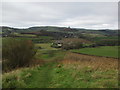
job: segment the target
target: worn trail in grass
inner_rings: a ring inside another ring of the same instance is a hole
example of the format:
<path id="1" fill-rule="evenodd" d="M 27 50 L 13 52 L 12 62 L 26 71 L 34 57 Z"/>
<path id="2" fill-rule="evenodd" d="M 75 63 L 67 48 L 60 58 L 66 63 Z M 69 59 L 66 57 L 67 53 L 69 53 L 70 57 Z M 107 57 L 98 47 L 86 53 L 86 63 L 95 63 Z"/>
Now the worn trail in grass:
<path id="1" fill-rule="evenodd" d="M 32 71 L 31 74 L 32 74 L 31 78 L 30 78 L 27 80 L 28 88 L 44 88 L 48 87 L 49 83 L 50 85 L 51 78 L 51 74 L 52 76 L 51 72 L 53 68 L 56 64 L 51 62 L 48 63 L 40 67 L 38 67 L 36 71 Z"/>
<path id="2" fill-rule="evenodd" d="M 67 52 L 65 56 L 63 55 L 61 55 L 61 57 L 58 58 L 61 59 L 61 61 L 55 59 L 45 60 L 45 64 L 44 64 L 41 66 L 37 66 L 29 68 L 25 68 L 17 71 L 4 74 L 3 81 L 3 87 L 16 88 L 14 87 L 27 88 L 117 88 L 118 86 L 118 69 L 117 71 L 118 65 L 118 60 L 113 58 L 109 58 L 93 56 L 77 54 L 75 53 Z M 61 58 L 64 56 L 64 58 L 62 59 Z M 57 53 L 60 54 L 61 52 Z M 49 55 L 49 54 L 50 53 L 46 54 Z M 55 55 L 56 56 L 58 57 L 59 56 Z M 9 84 L 8 82 L 9 80 Z"/>

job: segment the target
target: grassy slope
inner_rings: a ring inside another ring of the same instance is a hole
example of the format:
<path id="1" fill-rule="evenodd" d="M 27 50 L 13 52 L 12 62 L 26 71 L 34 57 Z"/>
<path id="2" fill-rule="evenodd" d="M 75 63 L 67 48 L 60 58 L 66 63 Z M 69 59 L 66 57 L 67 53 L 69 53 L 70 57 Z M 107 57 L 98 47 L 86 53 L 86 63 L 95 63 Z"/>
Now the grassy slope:
<path id="1" fill-rule="evenodd" d="M 106 88 L 117 87 L 117 74 L 118 76 L 117 70 L 113 68 L 108 68 L 108 70 L 102 69 L 100 68 L 95 70 L 90 66 L 91 64 L 87 59 L 90 59 L 89 57 L 83 57 L 83 56 L 67 54 L 67 56 L 65 51 L 58 50 L 50 47 L 50 43 L 46 44 L 38 44 L 35 46 L 40 46 L 44 49 L 39 49 L 36 55 L 36 58 L 45 60 L 46 61 L 52 61 L 47 63 L 41 66 L 37 66 L 32 68 L 27 68 L 19 69 L 15 71 L 8 73 L 3 74 L 3 87 L 25 88 Z M 68 60 L 72 59 L 72 61 L 73 62 L 69 64 L 59 62 L 61 63 L 56 62 L 57 59 L 62 60 L 63 60 L 64 57 L 67 57 L 66 60 Z M 83 61 L 79 63 L 79 59 L 82 59 L 82 57 L 88 61 L 88 62 L 85 61 L 84 64 Z M 101 59 L 97 66 L 102 66 Z M 97 64 L 95 63 L 91 65 L 93 66 Z M 58 67 L 58 63 L 60 66 L 62 67 Z M 75 64 L 73 61 L 76 61 Z M 90 63 L 90 64 L 85 64 L 88 63 Z M 109 64 L 107 64 L 108 66 L 109 67 Z M 99 67 L 94 66 L 97 68 Z M 84 65 L 82 65 L 83 62 Z M 83 66 L 82 68 L 80 67 Z M 92 59 L 93 59 L 92 57 L 91 58 Z M 108 61 L 107 59 L 106 61 Z M 113 61 L 112 63 L 114 63 Z M 110 66 L 112 66 L 111 64 Z"/>
<path id="2" fill-rule="evenodd" d="M 72 64 L 68 65 L 63 65 L 63 67 L 59 68 L 54 68 L 53 73 L 52 79 L 52 83 L 51 83 L 50 87 L 59 88 L 104 88 L 104 87 L 108 88 L 113 87 L 117 87 L 117 72 L 115 70 L 101 71 L 97 70 L 97 71 L 92 70 L 90 67 L 85 67 L 81 69 L 79 69 L 78 65 L 77 67 L 75 63 L 74 65 Z"/>
<path id="3" fill-rule="evenodd" d="M 55 60 L 60 60 L 61 59 L 62 60 L 66 52 L 67 51 L 63 51 L 59 49 L 53 48 L 51 47 L 51 43 L 45 43 L 43 44 L 36 44 L 36 47 L 40 47 L 43 49 L 38 49 L 36 56 L 37 59 L 42 59 L 46 61 L 54 60 L 57 59 Z"/>
<path id="4" fill-rule="evenodd" d="M 80 53 L 92 55 L 100 56 L 113 57 L 118 58 L 118 47 L 116 46 L 102 46 L 104 47 L 90 48 L 86 48 L 74 50 L 72 50 L 70 51 Z"/>
<path id="5" fill-rule="evenodd" d="M 43 49 L 46 50 L 58 50 L 56 48 L 52 48 L 51 45 L 51 43 L 43 43 L 41 44 L 36 44 L 36 47 L 41 47 L 42 49 L 43 51 Z"/>
<path id="6" fill-rule="evenodd" d="M 43 66 L 39 67 L 35 70 L 30 71 L 30 73 L 33 75 L 31 77 L 26 79 L 27 87 L 28 88 L 44 88 L 48 87 L 49 83 L 50 84 L 52 73 L 51 72 L 55 64 L 53 63 L 49 63 Z M 26 73 L 27 74 L 29 71 Z"/>
<path id="7" fill-rule="evenodd" d="M 3 86 L 4 87 L 6 87 L 6 83 L 8 80 L 7 78 L 9 78 L 9 85 L 7 86 L 12 87 L 16 87 L 33 88 L 108 88 L 117 87 L 117 71 L 115 70 L 106 70 L 108 71 L 100 70 L 91 70 L 93 69 L 89 67 L 79 68 L 79 65 L 75 64 L 61 64 L 61 68 L 57 67 L 57 63 L 49 63 L 42 66 L 40 66 L 30 69 L 32 68 L 20 70 L 17 72 L 9 73 L 9 75 L 4 75 Z M 17 77 L 18 78 L 13 78 L 13 77 Z"/>

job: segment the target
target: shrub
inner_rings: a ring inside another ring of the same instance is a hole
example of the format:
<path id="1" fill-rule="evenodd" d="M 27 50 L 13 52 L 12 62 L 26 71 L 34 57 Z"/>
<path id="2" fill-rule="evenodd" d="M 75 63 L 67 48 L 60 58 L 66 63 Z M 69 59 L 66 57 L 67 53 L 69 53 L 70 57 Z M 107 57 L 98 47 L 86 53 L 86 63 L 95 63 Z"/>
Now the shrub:
<path id="1" fill-rule="evenodd" d="M 11 88 L 15 89 L 18 88 L 22 88 L 26 87 L 26 85 L 24 81 L 25 80 L 20 79 L 18 76 L 14 75 L 9 75 L 5 77 L 3 77 L 2 83 L 2 87 L 5 88 Z"/>
<path id="2" fill-rule="evenodd" d="M 111 40 L 113 39 L 104 39 L 100 41 L 98 41 L 97 40 L 96 45 L 101 46 L 118 46 L 119 45 L 119 41 L 117 39 L 113 40 L 115 39 Z"/>
<path id="3" fill-rule="evenodd" d="M 83 47 L 84 40 L 79 39 L 75 38 L 70 38 L 68 39 L 63 39 L 63 43 L 62 48 L 67 50 L 72 49 L 78 49 Z"/>
<path id="4" fill-rule="evenodd" d="M 13 68 L 19 67 L 28 66 L 31 61 L 36 53 L 36 50 L 34 48 L 34 43 L 33 45 L 32 41 L 28 40 L 14 39 L 6 39 L 8 40 L 4 40 L 3 43 L 2 53 L 3 63 L 3 72 L 5 69 L 5 72 L 8 68 L 9 70 L 11 69 L 15 69 Z"/>
<path id="5" fill-rule="evenodd" d="M 72 49 L 78 49 L 83 47 L 83 44 L 78 42 L 75 42 L 71 43 L 64 43 L 62 47 L 62 48 L 67 50 Z"/>

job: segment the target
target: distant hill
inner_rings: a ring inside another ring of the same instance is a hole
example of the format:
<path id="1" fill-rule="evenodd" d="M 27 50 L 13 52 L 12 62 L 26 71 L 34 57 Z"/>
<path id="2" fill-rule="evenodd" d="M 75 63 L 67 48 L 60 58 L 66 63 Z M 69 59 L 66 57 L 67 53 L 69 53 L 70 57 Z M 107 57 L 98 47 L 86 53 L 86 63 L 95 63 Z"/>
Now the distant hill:
<path id="1" fill-rule="evenodd" d="M 51 32 L 57 32 L 72 33 L 81 33 L 92 34 L 96 34 L 109 35 L 113 35 L 111 36 L 115 35 L 114 36 L 117 35 L 118 35 L 118 31 L 116 30 L 105 29 L 101 30 L 86 29 L 82 28 L 84 29 L 80 28 L 75 28 L 65 27 L 61 27 L 47 26 L 35 27 L 31 27 L 24 29 L 15 28 L 11 27 L 3 26 L 1 27 L 0 28 L 1 30 L 2 28 L 2 34 L 9 34 L 14 32 L 19 33 L 23 33 L 27 32 L 25 33 L 34 32 L 46 31 Z"/>

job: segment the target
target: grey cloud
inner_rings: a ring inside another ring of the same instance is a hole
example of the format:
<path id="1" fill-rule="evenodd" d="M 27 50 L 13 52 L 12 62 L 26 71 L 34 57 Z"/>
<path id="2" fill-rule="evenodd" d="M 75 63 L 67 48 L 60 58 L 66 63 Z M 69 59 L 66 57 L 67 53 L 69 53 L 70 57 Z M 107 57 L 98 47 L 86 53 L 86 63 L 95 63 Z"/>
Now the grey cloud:
<path id="1" fill-rule="evenodd" d="M 79 2 L 73 3 L 75 2 L 68 2 L 70 3 L 64 2 L 54 3 L 52 2 L 48 3 L 38 2 L 40 3 L 28 2 L 4 2 L 2 8 L 3 11 L 2 15 L 3 19 L 3 23 L 0 25 L 7 25 L 15 27 L 26 27 L 38 25 L 41 26 L 46 25 L 65 26 L 78 27 L 91 28 L 95 28 L 99 29 L 104 28 L 117 28 L 117 14 L 117 3 L 96 3 L 89 2 L 91 3 L 86 2 L 86 3 Z"/>

